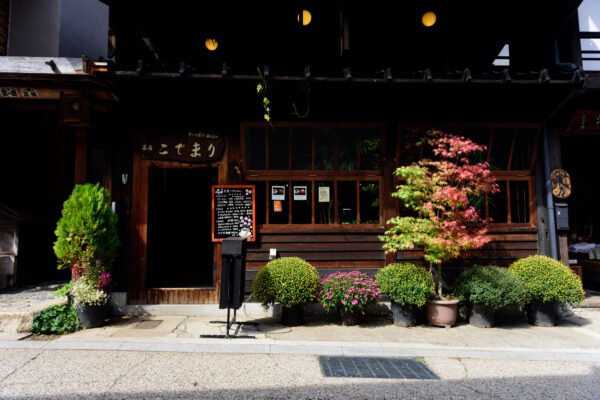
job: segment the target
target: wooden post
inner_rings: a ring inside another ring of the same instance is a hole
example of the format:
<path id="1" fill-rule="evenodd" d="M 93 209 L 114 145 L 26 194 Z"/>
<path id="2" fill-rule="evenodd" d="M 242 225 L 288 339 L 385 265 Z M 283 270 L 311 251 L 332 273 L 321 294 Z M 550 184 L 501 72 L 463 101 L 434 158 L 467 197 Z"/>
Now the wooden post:
<path id="1" fill-rule="evenodd" d="M 77 127 L 75 135 L 75 151 L 74 174 L 74 184 L 83 184 L 86 182 L 87 174 L 87 127 Z"/>

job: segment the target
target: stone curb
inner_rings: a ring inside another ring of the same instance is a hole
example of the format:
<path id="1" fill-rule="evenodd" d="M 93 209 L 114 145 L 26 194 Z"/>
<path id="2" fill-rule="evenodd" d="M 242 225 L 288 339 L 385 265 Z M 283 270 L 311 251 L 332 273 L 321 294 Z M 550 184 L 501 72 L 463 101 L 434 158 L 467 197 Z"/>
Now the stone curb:
<path id="1" fill-rule="evenodd" d="M 454 358 L 497 359 L 555 361 L 569 361 L 600 362 L 600 349 L 585 349 L 571 348 L 565 349 L 505 347 L 501 348 L 481 347 L 460 347 L 404 343 L 404 344 L 381 342 L 330 342 L 308 341 L 278 341 L 271 339 L 174 339 L 158 338 L 153 340 L 146 338 L 108 338 L 100 340 L 78 340 L 62 338 L 50 341 L 0 340 L 0 349 L 78 350 L 172 352 L 258 354 L 347 355 L 359 356 L 433 357 Z"/>

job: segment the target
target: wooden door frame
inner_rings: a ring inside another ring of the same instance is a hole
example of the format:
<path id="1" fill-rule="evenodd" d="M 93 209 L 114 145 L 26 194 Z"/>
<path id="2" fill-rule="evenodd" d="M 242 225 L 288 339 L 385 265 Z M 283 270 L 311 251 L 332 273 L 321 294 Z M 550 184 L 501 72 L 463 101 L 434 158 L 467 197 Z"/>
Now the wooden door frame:
<path id="1" fill-rule="evenodd" d="M 228 152 L 224 151 L 223 157 L 220 161 L 209 163 L 196 164 L 170 161 L 144 160 L 138 151 L 134 151 L 133 158 L 132 190 L 131 229 L 130 247 L 131 261 L 129 271 L 128 298 L 128 304 L 210 304 L 217 303 L 219 298 L 221 270 L 220 253 L 221 243 L 213 243 L 213 277 L 214 287 L 208 288 L 146 288 L 147 260 L 148 216 L 148 205 L 149 171 L 151 166 L 166 168 L 217 168 L 218 184 L 227 184 L 228 170 Z"/>

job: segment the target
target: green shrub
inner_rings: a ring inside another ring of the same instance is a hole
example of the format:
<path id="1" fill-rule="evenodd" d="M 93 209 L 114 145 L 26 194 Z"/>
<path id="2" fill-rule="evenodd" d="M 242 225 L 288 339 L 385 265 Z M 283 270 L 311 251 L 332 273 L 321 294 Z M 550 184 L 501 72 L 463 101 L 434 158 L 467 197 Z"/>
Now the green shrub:
<path id="1" fill-rule="evenodd" d="M 110 203 L 110 197 L 107 191 L 98 184 L 86 184 L 84 185 L 76 185 L 70 197 L 64 202 L 61 219 L 58 221 L 55 233 L 57 237 L 54 247 L 55 254 L 59 260 L 59 268 L 71 267 L 85 258 L 89 260 L 101 259 L 105 267 L 109 267 L 115 259 L 119 242 L 116 225 L 118 218 L 111 208 Z"/>
<path id="2" fill-rule="evenodd" d="M 299 258 L 293 257 L 286 257 L 274 260 L 265 265 L 258 273 L 255 278 L 252 286 L 254 298 L 266 309 L 272 304 L 278 302 L 283 306 L 289 306 L 302 304 L 313 301 L 315 299 L 318 286 L 320 279 L 315 268 L 305 261 Z"/>
<path id="3" fill-rule="evenodd" d="M 577 275 L 568 267 L 557 261 L 549 257 L 543 256 L 531 256 L 518 260 L 509 266 L 509 270 L 519 277 L 523 283 L 525 288 L 528 302 L 534 301 L 549 302 L 565 302 L 571 304 L 581 302 L 584 298 L 584 293 L 581 281 Z"/>
<path id="4" fill-rule="evenodd" d="M 381 269 L 376 276 L 376 282 L 382 293 L 390 297 L 391 300 L 401 305 L 409 304 L 413 304 L 420 307 L 424 305 L 428 299 L 435 296 L 435 287 L 431 273 L 424 268 L 408 263 L 401 264 L 393 263 Z"/>
<path id="5" fill-rule="evenodd" d="M 526 297 L 525 289 L 519 278 L 506 268 L 502 268 L 495 266 L 476 266 L 472 268 L 464 271 L 458 278 L 455 283 L 455 293 L 461 301 L 472 303 L 482 304 L 494 310 L 509 305 L 520 307 L 524 304 Z"/>
<path id="6" fill-rule="evenodd" d="M 57 335 L 75 331 L 80 329 L 77 313 L 73 308 L 66 306 L 55 305 L 44 310 L 34 318 L 33 323 L 30 329 L 32 333 L 37 334 Z"/>
<path id="7" fill-rule="evenodd" d="M 53 295 L 57 297 L 66 296 L 67 296 L 73 284 L 73 281 L 70 281 L 64 285 L 60 288 L 53 292 Z"/>

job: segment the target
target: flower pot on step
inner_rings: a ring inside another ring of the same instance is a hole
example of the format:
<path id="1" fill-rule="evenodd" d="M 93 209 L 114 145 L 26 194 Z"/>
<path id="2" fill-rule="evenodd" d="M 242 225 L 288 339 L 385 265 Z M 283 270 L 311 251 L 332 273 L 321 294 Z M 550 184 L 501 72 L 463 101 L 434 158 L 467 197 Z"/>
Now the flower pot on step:
<path id="1" fill-rule="evenodd" d="M 108 316 L 108 303 L 103 305 L 80 305 L 76 308 L 79 321 L 84 328 L 93 328 L 103 326 L 105 320 Z"/>
<path id="2" fill-rule="evenodd" d="M 289 326 L 297 326 L 304 325 L 304 305 L 295 305 L 291 306 L 282 306 L 281 321 L 282 325 Z"/>
<path id="3" fill-rule="evenodd" d="M 473 303 L 471 309 L 469 319 L 469 323 L 475 327 L 484 328 L 490 328 L 494 326 L 495 318 L 495 311 L 489 307 L 478 303 Z"/>
<path id="4" fill-rule="evenodd" d="M 402 305 L 393 301 L 391 303 L 391 307 L 394 325 L 405 327 L 409 327 L 416 326 L 416 323 L 418 307 L 413 304 L 406 304 Z"/>
<path id="5" fill-rule="evenodd" d="M 456 322 L 458 311 L 458 304 L 459 300 L 428 300 L 426 304 L 428 324 L 436 326 L 442 326 L 448 329 Z"/>
<path id="6" fill-rule="evenodd" d="M 555 325 L 556 317 L 556 302 L 549 302 L 533 301 L 526 305 L 526 309 L 527 313 L 528 321 L 531 325 L 550 327 Z"/>

